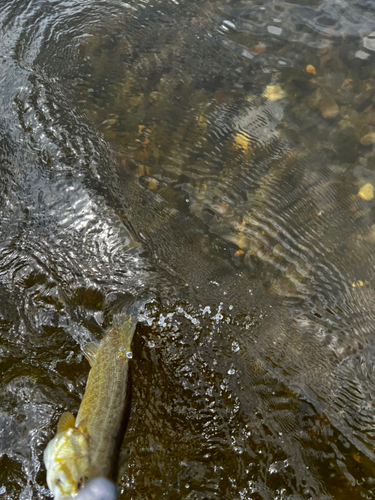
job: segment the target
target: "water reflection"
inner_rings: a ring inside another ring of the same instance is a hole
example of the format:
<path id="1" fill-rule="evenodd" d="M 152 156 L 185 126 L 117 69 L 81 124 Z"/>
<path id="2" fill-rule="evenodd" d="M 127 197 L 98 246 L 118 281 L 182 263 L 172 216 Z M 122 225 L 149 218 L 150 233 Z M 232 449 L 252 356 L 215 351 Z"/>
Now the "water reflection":
<path id="1" fill-rule="evenodd" d="M 0 306 L 1 328 L 0 491 L 8 498 L 45 498 L 47 494 L 41 456 L 63 409 L 77 412 L 89 368 L 82 359 L 80 344 L 100 338 L 111 320 L 111 305 L 119 295 L 150 296 L 133 348 L 133 405 L 129 432 L 139 436 L 124 453 L 127 458 L 120 471 L 121 498 L 373 498 L 374 432 L 373 395 L 373 187 L 374 98 L 372 33 L 375 21 L 370 3 L 315 3 L 199 2 L 28 2 L 3 2 L 1 12 L 1 216 Z"/>

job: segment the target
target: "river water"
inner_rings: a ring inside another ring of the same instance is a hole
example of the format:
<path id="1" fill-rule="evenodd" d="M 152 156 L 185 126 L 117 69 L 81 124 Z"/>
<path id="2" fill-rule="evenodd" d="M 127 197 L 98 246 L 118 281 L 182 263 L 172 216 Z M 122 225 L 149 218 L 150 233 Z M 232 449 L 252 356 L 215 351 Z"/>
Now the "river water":
<path id="1" fill-rule="evenodd" d="M 80 348 L 88 341 L 99 341 L 111 321 L 116 300 L 143 300 L 146 304 L 133 345 L 133 400 L 127 434 L 135 438 L 122 452 L 126 457 L 119 474 L 120 499 L 354 499 L 375 497 L 375 281 L 374 277 L 375 253 L 375 9 L 372 0 L 345 1 L 207 0 L 85 0 L 4 0 L 0 2 L 0 228 L 0 498 L 48 499 L 42 454 L 64 409 L 76 413 L 83 395 L 89 367 Z"/>

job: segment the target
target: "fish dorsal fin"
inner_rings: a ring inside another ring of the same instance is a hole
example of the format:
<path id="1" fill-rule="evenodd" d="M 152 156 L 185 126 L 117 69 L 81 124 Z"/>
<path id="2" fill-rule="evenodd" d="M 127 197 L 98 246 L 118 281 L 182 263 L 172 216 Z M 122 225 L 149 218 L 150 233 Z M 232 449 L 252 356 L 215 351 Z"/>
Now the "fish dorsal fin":
<path id="1" fill-rule="evenodd" d="M 93 366 L 96 356 L 98 348 L 98 345 L 94 343 L 90 342 L 90 343 L 85 344 L 82 349 L 85 357 L 89 363 L 91 367 Z"/>
<path id="2" fill-rule="evenodd" d="M 71 428 L 75 428 L 75 420 L 73 415 L 71 412 L 67 411 L 62 414 L 59 420 L 57 432 L 57 434 L 64 432 Z"/>

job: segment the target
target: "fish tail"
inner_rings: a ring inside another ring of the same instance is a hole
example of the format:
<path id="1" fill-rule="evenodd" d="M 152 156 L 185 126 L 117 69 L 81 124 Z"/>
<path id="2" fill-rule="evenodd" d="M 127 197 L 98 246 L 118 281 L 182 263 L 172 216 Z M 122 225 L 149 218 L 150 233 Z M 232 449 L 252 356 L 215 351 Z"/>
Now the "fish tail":
<path id="1" fill-rule="evenodd" d="M 107 306 L 112 312 L 113 318 L 120 317 L 124 314 L 130 316 L 138 317 L 146 305 L 146 304 L 155 300 L 155 295 L 148 293 L 134 301 L 134 297 L 130 295 L 120 295 L 115 298 L 111 298 L 109 303 Z"/>
<path id="2" fill-rule="evenodd" d="M 127 313 L 132 316 L 137 317 L 140 315 L 147 303 L 148 303 L 154 298 L 149 295 L 145 295 L 147 296 L 142 297 L 137 300 L 132 302 L 127 308 Z"/>
<path id="3" fill-rule="evenodd" d="M 141 311 L 150 300 L 150 297 L 142 297 L 141 299 L 134 301 L 130 301 L 128 297 L 126 301 L 126 299 L 117 303 L 113 316 L 113 325 L 119 329 L 120 339 L 121 344 L 127 351 L 131 351 L 131 344 Z"/>

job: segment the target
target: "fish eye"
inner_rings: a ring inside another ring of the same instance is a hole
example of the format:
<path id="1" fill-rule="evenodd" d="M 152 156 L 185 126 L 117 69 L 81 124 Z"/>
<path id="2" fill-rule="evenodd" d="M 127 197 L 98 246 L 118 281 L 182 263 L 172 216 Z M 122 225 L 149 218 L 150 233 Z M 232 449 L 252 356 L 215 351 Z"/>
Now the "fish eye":
<path id="1" fill-rule="evenodd" d="M 80 478 L 77 485 L 77 489 L 80 490 L 84 485 L 88 478 L 85 476 L 84 476 Z"/>

